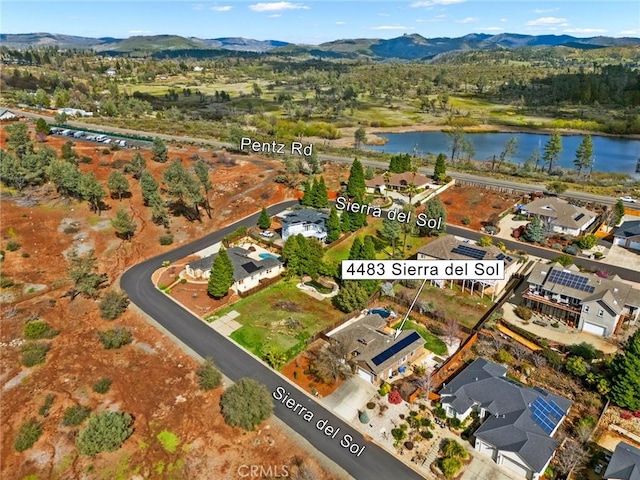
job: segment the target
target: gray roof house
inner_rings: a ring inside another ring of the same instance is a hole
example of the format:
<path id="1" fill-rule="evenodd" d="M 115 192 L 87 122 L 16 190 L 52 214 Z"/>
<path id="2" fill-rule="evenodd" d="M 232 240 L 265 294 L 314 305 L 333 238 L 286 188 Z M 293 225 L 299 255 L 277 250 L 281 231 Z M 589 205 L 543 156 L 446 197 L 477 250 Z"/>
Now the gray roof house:
<path id="1" fill-rule="evenodd" d="M 614 244 L 627 248 L 640 251 L 640 220 L 624 221 L 616 230 L 614 233 Z"/>
<path id="2" fill-rule="evenodd" d="M 555 197 L 544 197 L 535 200 L 525 205 L 521 211 L 531 217 L 537 215 L 548 225 L 553 232 L 566 234 L 577 236 L 586 231 L 588 227 L 592 225 L 597 218 L 597 214 L 585 208 L 575 206 L 562 199 Z"/>
<path id="3" fill-rule="evenodd" d="M 394 331 L 385 331 L 386 322 L 379 314 L 368 314 L 332 334 L 331 338 L 341 343 L 348 345 L 350 353 L 348 357 L 355 365 L 356 373 L 362 378 L 374 384 L 384 381 L 396 374 L 399 368 L 409 365 L 420 358 L 426 351 L 424 347 L 425 341 L 415 330 L 406 329 L 394 340 Z"/>
<path id="4" fill-rule="evenodd" d="M 553 456 L 558 445 L 553 436 L 569 410 L 571 402 L 567 399 L 538 388 L 531 388 L 506 377 L 507 368 L 479 357 L 440 390 L 440 401 L 448 416 L 464 420 L 475 410 L 483 422 L 474 435 L 474 448 L 481 453 L 491 457 L 497 464 L 505 466 L 528 480 L 536 480 L 542 476 Z"/>
<path id="5" fill-rule="evenodd" d="M 16 118 L 16 116 L 12 111 L 5 109 L 0 109 L 0 120 L 11 120 Z"/>
<path id="6" fill-rule="evenodd" d="M 233 265 L 234 273 L 234 283 L 231 288 L 240 292 L 248 290 L 258 285 L 261 280 L 278 276 L 284 269 L 283 261 L 278 258 L 274 255 L 263 255 L 262 257 L 249 249 L 238 247 L 232 247 L 226 250 L 226 251 Z M 208 279 L 210 275 L 213 263 L 218 254 L 211 255 L 189 263 L 185 268 L 187 274 L 194 278 Z"/>
<path id="7" fill-rule="evenodd" d="M 321 241 L 325 241 L 327 234 L 327 225 L 328 215 L 321 211 L 309 209 L 302 209 L 298 210 L 294 210 L 280 218 L 282 226 L 282 239 L 286 241 L 291 236 L 301 234 L 306 237 L 310 237 L 315 238 Z"/>
<path id="8" fill-rule="evenodd" d="M 617 445 L 605 472 L 603 478 L 609 480 L 640 480 L 640 449 L 637 448 L 625 442 L 621 442 Z"/>
<path id="9" fill-rule="evenodd" d="M 609 278 L 601 278 L 593 274 L 581 272 L 575 265 L 564 267 L 556 263 L 550 265 L 538 261 L 534 266 L 527 279 L 528 289 L 522 293 L 522 300 L 524 305 L 539 313 L 559 319 L 583 331 L 608 338 L 615 334 L 622 323 L 635 324 L 640 313 L 640 291 L 616 276 Z"/>

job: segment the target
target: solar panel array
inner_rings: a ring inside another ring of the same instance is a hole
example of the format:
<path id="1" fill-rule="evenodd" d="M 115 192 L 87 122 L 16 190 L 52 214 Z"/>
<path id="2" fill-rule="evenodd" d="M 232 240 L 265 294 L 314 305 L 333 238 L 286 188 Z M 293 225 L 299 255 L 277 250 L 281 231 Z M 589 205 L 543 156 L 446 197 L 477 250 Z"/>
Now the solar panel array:
<path id="1" fill-rule="evenodd" d="M 372 358 L 372 362 L 377 366 L 378 366 L 417 340 L 420 339 L 420 335 L 416 332 L 412 332 L 412 333 L 398 342 L 392 344 L 389 348 Z"/>
<path id="2" fill-rule="evenodd" d="M 551 434 L 559 422 L 563 418 L 564 413 L 556 403 L 552 401 L 545 401 L 542 397 L 538 397 L 531 406 L 532 418 L 549 436 Z"/>
<path id="3" fill-rule="evenodd" d="M 506 256 L 502 253 L 501 253 L 496 256 L 496 259 L 500 260 L 505 259 Z"/>
<path id="4" fill-rule="evenodd" d="M 485 255 L 486 255 L 486 251 L 467 246 L 468 245 L 459 245 L 452 249 L 452 253 L 456 253 L 475 259 L 480 260 L 484 259 Z"/>
<path id="5" fill-rule="evenodd" d="M 556 270 L 552 270 L 547 281 L 583 291 L 589 293 L 594 293 L 595 287 L 588 285 L 588 278 L 564 271 Z"/>

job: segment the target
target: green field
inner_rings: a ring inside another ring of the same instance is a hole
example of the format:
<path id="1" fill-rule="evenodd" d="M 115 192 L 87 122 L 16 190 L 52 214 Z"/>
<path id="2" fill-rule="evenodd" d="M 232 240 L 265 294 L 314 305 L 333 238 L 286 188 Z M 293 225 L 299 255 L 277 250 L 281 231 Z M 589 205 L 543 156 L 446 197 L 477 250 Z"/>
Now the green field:
<path id="1" fill-rule="evenodd" d="M 425 348 L 438 355 L 447 355 L 447 348 L 445 343 L 439 338 L 430 332 L 423 326 L 415 323 L 407 319 L 403 328 L 406 329 L 414 329 L 425 341 Z M 392 327 L 395 328 L 399 327 L 401 321 Z"/>
<path id="2" fill-rule="evenodd" d="M 345 316 L 331 305 L 330 300 L 320 301 L 315 299 L 296 288 L 297 279 L 281 281 L 236 303 L 232 306 L 224 309 L 217 314 L 221 316 L 233 310 L 241 314 L 236 320 L 243 326 L 230 335 L 233 339 L 256 355 L 261 356 L 267 351 L 274 350 L 282 352 L 291 352 L 290 356 L 300 351 L 309 337 Z"/>
<path id="3" fill-rule="evenodd" d="M 420 297 L 420 301 L 431 302 L 434 306 L 434 311 L 439 311 L 443 313 L 446 318 L 454 318 L 462 325 L 469 327 L 474 326 L 484 313 L 489 309 L 492 304 L 491 298 L 480 298 L 476 293 L 478 286 L 474 289 L 474 294 L 472 297 L 466 289 L 464 294 L 456 284 L 452 290 L 448 285 L 444 288 L 440 288 L 436 286 L 426 285 Z"/>

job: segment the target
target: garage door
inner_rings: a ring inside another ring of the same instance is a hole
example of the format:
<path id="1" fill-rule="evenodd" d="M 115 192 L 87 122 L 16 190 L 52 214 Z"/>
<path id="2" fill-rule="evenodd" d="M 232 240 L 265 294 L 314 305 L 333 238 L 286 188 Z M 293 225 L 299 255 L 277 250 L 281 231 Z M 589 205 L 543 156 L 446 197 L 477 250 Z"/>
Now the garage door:
<path id="1" fill-rule="evenodd" d="M 359 377 L 360 377 L 371 383 L 373 382 L 373 375 L 370 373 L 360 368 L 358 368 L 358 373 Z"/>
<path id="2" fill-rule="evenodd" d="M 640 250 L 640 242 L 638 241 L 631 241 L 629 244 L 629 248 L 632 249 L 636 250 Z"/>
<path id="3" fill-rule="evenodd" d="M 528 470 L 521 465 L 519 464 L 507 457 L 503 457 L 503 466 L 504 466 L 515 472 L 519 475 L 524 476 L 522 477 L 528 478 L 528 474 L 529 474 Z"/>
<path id="4" fill-rule="evenodd" d="M 587 322 L 585 322 L 583 326 L 583 331 L 597 335 L 602 336 L 604 336 L 605 332 L 605 328 L 601 326 L 597 325 Z"/>

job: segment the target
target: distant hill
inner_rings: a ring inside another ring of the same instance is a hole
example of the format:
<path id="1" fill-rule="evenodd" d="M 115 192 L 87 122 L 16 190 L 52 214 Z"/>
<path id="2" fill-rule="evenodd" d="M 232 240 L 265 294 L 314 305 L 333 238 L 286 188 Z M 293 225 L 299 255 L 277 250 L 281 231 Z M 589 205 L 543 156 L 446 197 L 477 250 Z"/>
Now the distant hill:
<path id="1" fill-rule="evenodd" d="M 544 46 L 551 47 L 564 46 L 573 48 L 588 49 L 629 45 L 640 45 L 640 38 L 617 38 L 600 36 L 587 38 L 580 38 L 567 35 L 530 35 L 506 33 L 494 35 L 476 33 L 454 38 L 443 37 L 437 38 L 427 38 L 417 34 L 407 34 L 393 39 L 342 39 L 316 45 L 290 44 L 281 41 L 271 40 L 264 41 L 237 37 L 205 39 L 172 35 L 135 36 L 124 39 L 83 37 L 46 33 L 30 33 L 26 34 L 0 34 L 0 42 L 6 47 L 21 48 L 48 46 L 56 46 L 62 48 L 80 48 L 113 53 L 146 52 L 151 53 L 210 49 L 252 52 L 271 52 L 284 55 L 309 55 L 331 58 L 349 58 L 366 57 L 378 60 L 428 60 L 445 53 L 502 48 L 512 49 Z"/>

